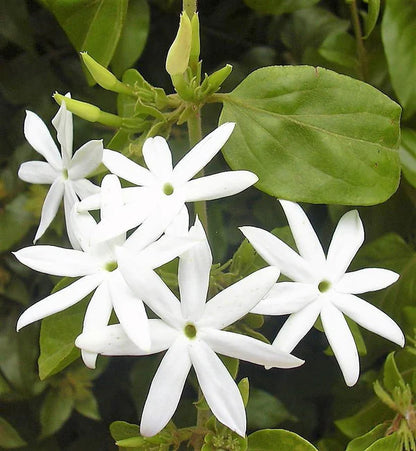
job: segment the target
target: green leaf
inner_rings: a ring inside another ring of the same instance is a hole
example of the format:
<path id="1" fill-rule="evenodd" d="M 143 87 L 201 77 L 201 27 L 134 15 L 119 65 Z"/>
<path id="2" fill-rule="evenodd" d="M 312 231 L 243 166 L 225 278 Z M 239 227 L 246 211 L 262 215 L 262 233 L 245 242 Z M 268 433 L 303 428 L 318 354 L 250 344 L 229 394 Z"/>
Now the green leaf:
<path id="1" fill-rule="evenodd" d="M 52 435 L 61 428 L 70 416 L 73 408 L 74 402 L 73 398 L 66 393 L 63 393 L 61 390 L 52 388 L 48 392 L 42 405 L 40 414 L 41 430 L 41 437 L 43 438 Z"/>
<path id="2" fill-rule="evenodd" d="M 365 450 L 376 441 L 381 438 L 384 437 L 387 427 L 385 424 L 380 424 L 367 433 L 360 437 L 356 438 L 349 443 L 345 451 L 361 451 Z"/>
<path id="3" fill-rule="evenodd" d="M 263 390 L 252 387 L 249 400 L 247 407 L 247 420 L 249 429 L 259 429 L 275 427 L 285 420 L 296 420 L 289 412 L 281 401 L 271 394 Z"/>
<path id="4" fill-rule="evenodd" d="M 245 407 L 246 407 L 249 399 L 249 395 L 250 389 L 249 384 L 249 380 L 246 376 L 246 378 L 241 379 L 239 383 L 238 382 L 238 387 Z"/>
<path id="5" fill-rule="evenodd" d="M 378 440 L 373 444 L 364 451 L 402 451 L 400 435 L 397 433 L 393 433 L 393 434 Z"/>
<path id="6" fill-rule="evenodd" d="M 307 441 L 298 435 L 292 432 L 280 429 L 275 430 L 271 429 L 266 429 L 264 430 L 258 431 L 248 436 L 248 451 L 268 451 L 276 449 L 280 451 L 318 451 L 315 447 Z M 277 444 L 279 448 L 275 448 Z"/>
<path id="7" fill-rule="evenodd" d="M 222 151 L 229 165 L 234 169 L 246 169 L 254 172 L 259 178 L 257 188 L 273 196 L 291 200 L 315 203 L 333 203 L 367 205 L 383 202 L 394 193 L 398 186 L 400 170 L 397 148 L 399 133 L 400 107 L 376 89 L 359 81 L 322 68 L 285 66 L 274 66 L 259 69 L 248 76 L 234 91 L 222 97 L 224 104 L 219 123 L 236 122 L 234 131 Z"/>
<path id="8" fill-rule="evenodd" d="M 380 0 L 365 0 L 366 3 L 368 3 L 368 14 L 365 16 L 364 21 L 364 26 L 365 34 L 362 38 L 367 39 L 373 30 L 377 22 L 378 17 L 380 12 Z"/>
<path id="9" fill-rule="evenodd" d="M 406 118 L 412 115 L 416 112 L 416 48 L 415 44 L 416 40 L 416 1 L 387 0 L 382 23 L 382 36 L 390 74 L 393 87 L 404 109 L 404 114 Z"/>
<path id="10" fill-rule="evenodd" d="M 16 430 L 4 419 L 0 416 L 0 447 L 7 449 L 13 449 L 21 447 L 27 444 L 20 436 Z"/>
<path id="11" fill-rule="evenodd" d="M 34 42 L 30 25 L 30 21 L 27 7 L 25 2 L 12 2 L 5 0 L 0 0 L 0 17 L 2 18 L 0 30 L 0 34 L 9 40 L 18 45 L 22 48 L 30 52 L 34 51 Z"/>
<path id="12" fill-rule="evenodd" d="M 391 392 L 393 391 L 395 387 L 400 385 L 401 383 L 405 383 L 399 371 L 395 360 L 394 351 L 387 356 L 384 367 L 383 382 L 385 388 Z"/>
<path id="13" fill-rule="evenodd" d="M 88 418 L 95 420 L 100 420 L 101 418 L 98 407 L 97 401 L 94 395 L 91 390 L 87 390 L 83 392 L 83 397 L 75 399 L 74 406 L 75 410 L 76 410 L 82 415 Z"/>
<path id="14" fill-rule="evenodd" d="M 87 299 L 77 303 L 71 307 L 63 311 L 46 318 L 42 321 L 40 337 L 40 354 L 38 362 L 39 368 L 39 376 L 41 380 L 59 372 L 79 357 L 80 353 L 79 349 L 75 347 L 74 343 L 77 336 L 81 333 L 83 320 L 88 300 Z M 73 282 L 70 280 L 66 279 L 66 283 Z"/>
<path id="15" fill-rule="evenodd" d="M 73 0 L 69 1 L 65 0 L 45 0 L 45 5 L 54 15 L 77 51 L 86 51 L 97 61 L 104 66 L 107 67 L 113 56 L 120 38 L 126 16 L 128 4 L 128 0 Z"/>
<path id="16" fill-rule="evenodd" d="M 408 128 L 403 128 L 401 132 L 401 143 L 399 151 L 400 159 L 403 173 L 407 181 L 416 188 L 416 131 Z"/>
<path id="17" fill-rule="evenodd" d="M 111 66 L 114 73 L 119 78 L 125 70 L 133 66 L 142 53 L 146 43 L 149 31 L 150 15 L 150 10 L 146 0 L 130 0 L 128 6 L 125 22 L 118 44 L 111 62 Z"/>
<path id="18" fill-rule="evenodd" d="M 326 38 L 319 49 L 319 54 L 329 61 L 353 69 L 357 67 L 356 50 L 356 46 L 354 38 L 348 32 L 332 33 Z"/>
<path id="19" fill-rule="evenodd" d="M 138 425 L 132 424 L 122 421 L 116 421 L 110 424 L 110 431 L 111 435 L 115 441 L 117 441 L 132 437 L 140 436 L 140 430 Z"/>
<path id="20" fill-rule="evenodd" d="M 272 0 L 274 1 L 266 0 L 244 0 L 245 4 L 252 9 L 265 14 L 278 14 L 289 13 L 297 10 L 306 8 L 310 7 L 319 2 L 319 0 Z"/>

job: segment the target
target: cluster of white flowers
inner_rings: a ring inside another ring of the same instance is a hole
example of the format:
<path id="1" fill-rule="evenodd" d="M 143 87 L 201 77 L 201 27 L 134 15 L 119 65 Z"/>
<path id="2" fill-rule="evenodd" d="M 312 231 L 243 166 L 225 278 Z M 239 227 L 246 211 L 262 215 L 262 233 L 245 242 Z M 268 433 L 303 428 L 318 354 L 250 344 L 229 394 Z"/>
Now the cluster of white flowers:
<path id="1" fill-rule="evenodd" d="M 68 237 L 73 249 L 42 245 L 27 247 L 14 253 L 18 260 L 37 271 L 59 276 L 78 277 L 75 282 L 30 306 L 19 318 L 17 329 L 69 307 L 95 291 L 86 310 L 82 332 L 76 341 L 86 365 L 94 369 L 97 355 L 144 355 L 167 351 L 154 377 L 145 405 L 141 422 L 141 433 L 145 436 L 155 435 L 168 423 L 178 404 L 189 370 L 193 364 L 203 394 L 214 415 L 224 424 L 244 437 L 246 426 L 245 409 L 237 386 L 216 353 L 252 362 L 266 367 L 291 368 L 304 363 L 290 353 L 320 316 L 324 329 L 348 385 L 353 385 L 359 377 L 359 361 L 354 339 L 344 318 L 345 314 L 362 326 L 402 346 L 405 338 L 397 324 L 381 311 L 354 295 L 386 287 L 397 280 L 398 274 L 384 269 L 368 269 L 344 273 L 364 239 L 363 226 L 356 210 L 350 211 L 340 219 L 326 258 L 316 235 L 303 210 L 293 202 L 281 201 L 300 255 L 272 234 L 254 227 L 241 227 L 242 232 L 270 266 L 257 271 L 206 300 L 212 259 L 209 243 L 199 219 L 190 229 L 186 202 L 216 199 L 238 193 L 257 182 L 257 177 L 249 171 L 233 171 L 192 179 L 218 152 L 233 132 L 234 123 L 223 124 L 199 143 L 173 168 L 170 149 L 163 137 L 149 138 L 142 147 L 147 170 L 119 153 L 103 148 L 101 141 L 89 141 L 72 156 L 72 116 L 63 103 L 53 121 L 61 148 L 60 154 L 44 123 L 36 114 L 28 111 L 24 129 L 27 140 L 48 162 L 24 162 L 18 175 L 27 182 L 51 184 L 43 209 L 35 241 L 41 237 L 53 219 L 63 196 Z M 268 315 L 291 314 L 271 345 L 250 337 L 223 330 L 250 312 Z M 153 270 L 179 256 L 178 276 L 180 301 Z M 104 177 L 100 188 L 86 179 L 102 162 L 112 174 Z M 147 319 L 144 303 L 161 319 Z M 113 309 L 119 321 L 118 325 L 108 325 Z M 100 209 L 99 223 L 88 211 L 93 209 Z M 276 282 L 281 272 L 294 282 Z M 136 186 L 122 188 L 118 176 Z"/>

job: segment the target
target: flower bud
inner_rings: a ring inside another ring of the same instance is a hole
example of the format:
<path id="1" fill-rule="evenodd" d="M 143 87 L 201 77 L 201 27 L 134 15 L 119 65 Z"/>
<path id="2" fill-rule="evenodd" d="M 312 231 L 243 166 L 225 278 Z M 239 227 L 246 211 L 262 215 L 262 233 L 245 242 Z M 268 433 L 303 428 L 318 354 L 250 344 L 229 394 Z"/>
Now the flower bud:
<path id="1" fill-rule="evenodd" d="M 172 76 L 184 73 L 188 67 L 192 40 L 192 32 L 191 21 L 186 13 L 181 13 L 180 22 L 178 31 L 174 41 L 169 49 L 166 61 L 166 71 Z"/>
<path id="2" fill-rule="evenodd" d="M 200 52 L 200 35 L 199 18 L 198 13 L 194 13 L 191 20 L 192 36 L 191 46 L 190 53 L 190 59 L 191 66 L 198 63 Z"/>
<path id="3" fill-rule="evenodd" d="M 96 61 L 89 55 L 85 52 L 81 52 L 81 57 L 84 63 L 95 82 L 105 89 L 116 92 L 126 94 L 131 94 L 132 90 L 128 86 L 121 82 L 107 69 Z"/>
<path id="4" fill-rule="evenodd" d="M 206 89 L 206 93 L 210 93 L 208 94 L 214 93 L 219 90 L 222 84 L 230 74 L 232 70 L 232 66 L 228 64 L 227 65 L 211 74 L 206 80 L 206 81 L 208 85 Z"/>

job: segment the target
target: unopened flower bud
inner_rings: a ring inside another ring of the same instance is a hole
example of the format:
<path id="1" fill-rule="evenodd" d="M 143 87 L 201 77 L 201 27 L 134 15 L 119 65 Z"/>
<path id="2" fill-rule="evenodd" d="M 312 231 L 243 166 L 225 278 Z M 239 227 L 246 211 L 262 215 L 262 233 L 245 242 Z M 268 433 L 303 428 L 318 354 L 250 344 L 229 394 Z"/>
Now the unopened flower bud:
<path id="1" fill-rule="evenodd" d="M 199 59 L 200 51 L 200 35 L 199 18 L 198 13 L 194 13 L 191 20 L 192 36 L 190 55 L 190 64 L 197 64 Z"/>
<path id="2" fill-rule="evenodd" d="M 228 64 L 227 65 L 211 74 L 207 79 L 208 86 L 207 89 L 207 93 L 215 93 L 220 88 L 222 84 L 230 74 L 232 70 L 232 66 Z"/>
<path id="3" fill-rule="evenodd" d="M 178 31 L 174 41 L 169 49 L 166 61 L 166 71 L 172 76 L 184 73 L 188 67 L 192 40 L 192 32 L 191 21 L 186 13 L 181 13 L 180 22 Z"/>

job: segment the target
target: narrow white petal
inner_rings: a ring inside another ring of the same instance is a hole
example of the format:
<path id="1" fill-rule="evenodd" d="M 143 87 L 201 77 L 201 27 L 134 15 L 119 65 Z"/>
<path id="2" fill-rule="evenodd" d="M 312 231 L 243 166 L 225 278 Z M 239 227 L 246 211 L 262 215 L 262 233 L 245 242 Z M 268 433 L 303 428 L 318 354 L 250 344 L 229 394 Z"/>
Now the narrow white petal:
<path id="1" fill-rule="evenodd" d="M 184 319 L 192 321 L 197 321 L 201 316 L 204 310 L 207 296 L 212 262 L 212 257 L 211 252 L 203 226 L 197 218 L 194 226 L 189 230 L 189 238 L 195 240 L 196 244 L 180 256 L 178 272 L 178 278 L 182 312 Z"/>
<path id="2" fill-rule="evenodd" d="M 160 136 L 155 136 L 157 137 L 147 139 L 144 143 L 142 151 L 145 162 L 147 166 L 154 176 L 163 181 L 169 181 L 172 174 L 172 156 L 168 144 L 164 138 Z"/>
<path id="3" fill-rule="evenodd" d="M 271 345 L 247 336 L 230 332 L 207 328 L 201 332 L 203 340 L 211 347 L 214 352 L 268 367 L 289 368 L 297 367 L 303 364 L 304 361 L 284 351 L 282 351 Z"/>
<path id="4" fill-rule="evenodd" d="M 41 184 L 52 184 L 57 177 L 60 177 L 60 173 L 53 168 L 50 164 L 46 162 L 36 161 L 29 161 L 31 162 L 26 162 L 21 165 L 18 171 L 18 177 L 25 182 Z"/>
<path id="5" fill-rule="evenodd" d="M 52 118 L 52 123 L 57 132 L 57 138 L 61 146 L 62 152 L 62 156 L 64 163 L 65 167 L 68 167 L 69 162 L 72 156 L 73 138 L 73 122 L 72 113 L 67 110 L 66 106 L 65 101 L 63 101 L 57 113 L 53 119 Z M 71 98 L 69 93 L 65 96 Z"/>
<path id="6" fill-rule="evenodd" d="M 319 300 L 308 305 L 298 312 L 291 314 L 282 327 L 273 342 L 273 346 L 279 349 L 287 352 L 291 352 L 312 327 L 317 319 L 321 309 L 321 305 Z"/>
<path id="7" fill-rule="evenodd" d="M 100 192 L 96 193 L 86 197 L 81 200 L 77 207 L 77 211 L 80 212 L 84 212 L 92 210 L 96 210 L 100 209 L 101 203 L 101 198 Z"/>
<path id="8" fill-rule="evenodd" d="M 200 324 L 204 326 L 222 329 L 236 321 L 245 315 L 257 305 L 262 298 L 268 293 L 279 276 L 279 270 L 275 267 L 268 267 L 257 271 L 232 285 L 216 295 L 206 304 L 204 313 L 201 319 Z"/>
<path id="9" fill-rule="evenodd" d="M 83 328 L 83 333 L 94 334 L 96 330 L 100 330 L 106 327 L 110 318 L 112 310 L 112 303 L 106 280 L 104 280 L 97 288 L 89 303 L 84 317 Z M 94 370 L 98 353 L 87 351 L 82 349 L 81 352 L 82 358 L 86 366 Z"/>
<path id="10" fill-rule="evenodd" d="M 149 170 L 133 162 L 118 152 L 107 149 L 104 149 L 103 154 L 103 163 L 111 172 L 124 179 L 134 184 L 146 186 L 153 185 L 156 181 L 154 177 Z"/>
<path id="11" fill-rule="evenodd" d="M 282 200 L 280 200 L 289 224 L 291 231 L 296 243 L 297 248 L 301 256 L 311 264 L 320 266 L 321 268 L 325 263 L 325 256 L 320 242 L 308 218 L 302 208 L 297 204 L 293 202 Z"/>
<path id="12" fill-rule="evenodd" d="M 331 241 L 328 251 L 327 259 L 328 271 L 330 271 L 332 276 L 331 278 L 335 283 L 344 274 L 358 250 L 361 246 L 364 240 L 364 231 L 362 223 L 357 210 L 352 210 L 343 215 L 337 226 Z"/>
<path id="13" fill-rule="evenodd" d="M 188 181 L 198 173 L 219 151 L 228 139 L 234 129 L 235 123 L 225 123 L 213 131 L 191 149 L 174 168 L 173 173 L 173 184 L 179 186 Z"/>
<path id="14" fill-rule="evenodd" d="M 191 367 L 191 361 L 188 353 L 186 340 L 178 339 L 169 349 L 165 355 L 154 377 L 144 407 L 140 427 L 140 433 L 144 436 L 153 436 L 162 430 L 172 417 L 177 407 L 188 374 Z"/>
<path id="15" fill-rule="evenodd" d="M 198 380 L 200 386 L 206 400 L 212 412 L 219 421 L 241 436 L 245 437 L 246 423 L 245 409 L 240 393 L 236 384 L 222 362 L 210 348 L 207 344 L 202 341 L 195 341 L 189 348 L 189 352 Z"/>
<path id="16" fill-rule="evenodd" d="M 166 235 L 178 236 L 187 236 L 189 229 L 189 213 L 185 204 L 180 210 L 173 220 L 166 229 L 165 232 Z"/>
<path id="17" fill-rule="evenodd" d="M 83 212 L 79 213 L 77 207 L 80 204 L 75 204 L 69 216 L 68 222 L 70 223 L 68 228 L 74 236 L 74 240 L 79 243 L 80 247 L 85 252 L 89 252 L 91 248 L 91 238 L 94 236 L 97 225 L 93 217 L 87 212 Z"/>
<path id="18" fill-rule="evenodd" d="M 118 266 L 125 280 L 136 295 L 140 298 L 161 318 L 174 327 L 182 324 L 180 302 L 155 272 L 148 268 L 143 266 L 143 262 L 138 261 L 139 259 L 133 257 L 131 253 L 122 248 L 117 248 L 117 256 Z"/>
<path id="19" fill-rule="evenodd" d="M 61 156 L 44 122 L 34 113 L 30 111 L 26 111 L 26 116 L 24 124 L 24 133 L 26 138 L 30 145 L 48 161 L 55 170 L 62 170 L 62 161 Z"/>
<path id="20" fill-rule="evenodd" d="M 182 188 L 186 202 L 191 202 L 216 199 L 233 195 L 239 193 L 252 185 L 258 181 L 258 177 L 250 171 L 230 171 L 198 178 L 190 181 L 181 187 Z"/>
<path id="21" fill-rule="evenodd" d="M 122 190 L 120 182 L 117 176 L 112 174 L 107 174 L 103 179 L 101 185 L 101 206 L 100 215 L 101 221 L 112 217 L 115 213 L 117 209 L 123 205 Z"/>
<path id="22" fill-rule="evenodd" d="M 242 232 L 255 249 L 266 262 L 279 268 L 283 274 L 298 282 L 313 282 L 316 278 L 313 267 L 286 244 L 274 235 L 266 231 L 259 228 L 249 226 L 239 227 Z"/>
<path id="23" fill-rule="evenodd" d="M 74 230 L 72 218 L 71 217 L 76 208 L 75 206 L 78 202 L 78 198 L 70 182 L 65 183 L 64 196 L 64 208 L 66 228 L 68 237 L 72 247 L 77 250 L 81 250 L 82 246 L 77 238 L 76 231 Z"/>
<path id="24" fill-rule="evenodd" d="M 127 335 L 137 346 L 146 351 L 150 350 L 150 336 L 148 318 L 142 301 L 131 291 L 120 272 L 116 270 L 111 275 L 108 282 L 112 301 L 115 312 L 121 324 Z"/>
<path id="25" fill-rule="evenodd" d="M 145 351 L 139 348 L 130 340 L 122 326 L 120 324 L 112 325 L 102 328 L 96 328 L 88 332 L 84 331 L 77 338 L 75 342 L 76 346 L 90 353 L 115 356 L 138 355 L 147 355 L 157 353 L 165 350 L 171 346 L 178 336 L 178 332 L 159 319 L 149 319 L 149 325 L 151 342 L 151 346 L 149 350 Z"/>
<path id="26" fill-rule="evenodd" d="M 387 287 L 397 281 L 400 275 L 390 270 L 379 268 L 367 268 L 344 274 L 335 287 L 336 291 L 346 293 L 356 294 L 379 290 Z"/>
<path id="27" fill-rule="evenodd" d="M 126 241 L 126 244 L 129 248 L 138 250 L 143 249 L 151 243 L 158 239 L 181 210 L 184 204 L 182 199 L 172 195 L 163 199 L 161 199 L 155 204 L 155 208 L 151 211 L 149 215 L 143 222 L 129 237 Z"/>
<path id="28" fill-rule="evenodd" d="M 320 293 L 314 285 L 295 282 L 282 282 L 274 285 L 270 291 L 251 311 L 253 313 L 268 315 L 282 315 L 294 313 L 300 310 L 318 297 Z"/>
<path id="29" fill-rule="evenodd" d="M 81 199 L 91 196 L 100 192 L 100 187 L 94 184 L 90 181 L 86 179 L 80 179 L 76 180 L 72 180 L 71 183 L 76 193 L 79 197 Z"/>
<path id="30" fill-rule="evenodd" d="M 36 321 L 61 311 L 73 305 L 85 297 L 101 283 L 102 279 L 101 274 L 95 274 L 93 275 L 85 276 L 59 291 L 50 295 L 28 308 L 20 317 L 17 323 L 17 330 L 19 330 L 23 327 Z"/>
<path id="31" fill-rule="evenodd" d="M 322 309 L 321 316 L 322 324 L 330 345 L 337 360 L 347 385 L 352 386 L 357 382 L 359 375 L 359 357 L 353 337 L 346 321 L 342 313 L 335 307 L 331 303 L 327 303 Z"/>
<path id="32" fill-rule="evenodd" d="M 60 179 L 56 179 L 52 184 L 46 196 L 42 209 L 41 216 L 41 220 L 35 236 L 34 241 L 35 242 L 41 237 L 49 226 L 56 215 L 58 209 L 60 205 L 64 192 L 64 182 Z"/>
<path id="33" fill-rule="evenodd" d="M 68 170 L 69 178 L 74 180 L 86 177 L 92 172 L 101 164 L 103 156 L 103 145 L 102 140 L 91 140 L 79 148 L 75 153 L 70 163 Z"/>
<path id="34" fill-rule="evenodd" d="M 403 347 L 405 342 L 404 336 L 399 326 L 386 314 L 374 306 L 358 297 L 353 295 L 345 295 L 339 294 L 334 297 L 333 302 L 343 313 L 368 330 L 377 334 Z"/>
<path id="35" fill-rule="evenodd" d="M 37 245 L 24 248 L 14 253 L 14 254 L 19 261 L 34 270 L 48 274 L 60 276 L 75 277 L 96 273 L 98 269 L 98 262 L 89 255 L 81 251 L 45 245 Z"/>

